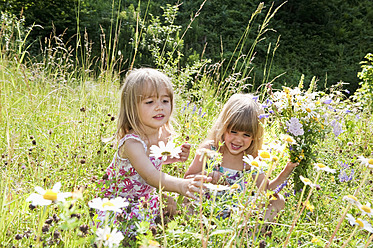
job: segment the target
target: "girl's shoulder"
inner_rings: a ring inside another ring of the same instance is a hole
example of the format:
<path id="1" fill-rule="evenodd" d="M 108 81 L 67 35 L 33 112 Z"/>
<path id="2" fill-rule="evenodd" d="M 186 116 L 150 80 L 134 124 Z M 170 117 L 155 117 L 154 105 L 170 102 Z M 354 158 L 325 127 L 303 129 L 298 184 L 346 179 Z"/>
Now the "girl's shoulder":
<path id="1" fill-rule="evenodd" d="M 117 154 L 120 159 L 127 159 L 127 152 L 134 152 L 139 153 L 141 149 L 140 147 L 142 146 L 144 150 L 143 150 L 146 154 L 147 148 L 146 144 L 140 137 L 140 136 L 133 134 L 127 134 L 119 141 L 118 146 Z"/>
<path id="2" fill-rule="evenodd" d="M 118 149 L 123 146 L 123 144 L 127 141 L 128 141 L 127 144 L 132 144 L 140 142 L 143 146 L 146 151 L 147 149 L 146 143 L 142 140 L 140 136 L 135 134 L 127 134 L 121 139 L 120 140 L 118 145 Z"/>

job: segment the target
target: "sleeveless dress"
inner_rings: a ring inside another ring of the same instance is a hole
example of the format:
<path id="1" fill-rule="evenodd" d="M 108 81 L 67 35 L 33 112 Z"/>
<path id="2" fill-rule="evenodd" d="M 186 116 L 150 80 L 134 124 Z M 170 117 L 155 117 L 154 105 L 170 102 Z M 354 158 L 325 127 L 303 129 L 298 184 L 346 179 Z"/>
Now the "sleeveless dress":
<path id="1" fill-rule="evenodd" d="M 119 149 L 127 140 L 132 139 L 136 140 L 142 143 L 145 152 L 147 151 L 147 147 L 145 143 L 138 135 L 132 134 L 127 134 L 119 141 L 118 148 L 111 163 L 108 167 L 106 173 L 108 177 L 103 183 L 104 185 L 101 190 L 105 198 L 111 198 L 122 197 L 127 199 L 130 204 L 121 214 L 120 221 L 129 223 L 127 230 L 129 234 L 135 234 L 135 232 L 129 230 L 135 229 L 134 222 L 137 221 L 147 220 L 151 225 L 154 225 L 155 218 L 159 215 L 159 209 L 160 205 L 158 200 L 158 196 L 155 191 L 155 188 L 147 184 L 145 181 L 137 172 L 133 167 L 128 159 L 122 158 L 119 155 Z M 148 157 L 156 169 L 159 171 L 161 167 L 162 162 L 161 158 Z M 99 212 L 98 217 L 102 222 L 105 218 L 105 212 Z M 117 223 L 118 216 L 111 220 Z"/>
<path id="2" fill-rule="evenodd" d="M 224 167 L 218 164 L 217 165 L 213 159 L 206 163 L 206 169 L 212 165 L 212 170 L 222 173 L 226 182 L 231 186 L 235 184 L 239 187 L 235 190 L 239 193 L 243 192 L 246 186 L 245 178 L 245 174 L 249 174 L 255 176 L 258 172 L 257 170 L 252 168 L 251 165 L 248 169 L 247 163 L 243 163 L 243 170 L 237 170 Z M 234 203 L 233 205 L 227 204 L 223 204 L 221 208 L 218 212 L 217 218 L 222 219 L 229 218 L 232 208 L 235 208 L 236 206 Z M 223 203 L 231 198 L 229 190 L 224 190 L 222 191 L 215 192 L 216 196 L 215 200 Z M 211 193 L 206 191 L 205 196 L 207 199 L 211 199 Z M 215 151 L 217 150 L 215 146 L 211 146 L 210 148 Z M 259 173 L 260 174 L 264 173 L 264 171 L 260 170 Z M 252 192 L 253 194 L 256 192 Z"/>
<path id="3" fill-rule="evenodd" d="M 255 175 L 257 174 L 257 170 L 252 168 L 251 165 L 249 169 L 247 169 L 247 165 L 245 162 L 243 165 L 243 170 L 241 171 L 223 167 L 219 165 L 215 165 L 213 168 L 213 171 L 217 171 L 222 173 L 225 177 L 226 182 L 231 186 L 234 184 L 236 184 L 239 186 L 237 190 L 241 193 L 245 188 L 246 183 L 244 180 L 245 173 L 248 173 L 254 176 Z M 211 150 L 217 151 L 215 150 L 217 150 L 215 146 L 211 146 Z M 264 173 L 264 171 L 260 170 L 259 173 L 260 174 Z"/>

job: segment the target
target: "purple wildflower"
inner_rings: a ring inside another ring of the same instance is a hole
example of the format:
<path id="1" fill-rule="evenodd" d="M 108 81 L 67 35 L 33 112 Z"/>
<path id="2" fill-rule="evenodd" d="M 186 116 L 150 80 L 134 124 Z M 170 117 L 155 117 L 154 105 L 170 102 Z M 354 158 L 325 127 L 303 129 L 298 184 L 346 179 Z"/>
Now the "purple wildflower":
<path id="1" fill-rule="evenodd" d="M 202 111 L 202 107 L 200 107 L 198 113 L 199 117 L 201 115 Z"/>
<path id="2" fill-rule="evenodd" d="M 252 99 L 256 102 L 259 98 L 259 96 L 253 96 L 253 98 Z"/>
<path id="3" fill-rule="evenodd" d="M 346 130 L 342 130 L 342 126 L 341 123 L 335 120 L 333 120 L 330 125 L 333 127 L 333 132 L 335 135 L 335 137 L 337 137 Z"/>
<path id="4" fill-rule="evenodd" d="M 206 112 L 204 112 L 201 117 L 202 119 L 206 114 Z"/>
<path id="5" fill-rule="evenodd" d="M 288 121 L 287 120 L 286 124 L 289 130 L 289 132 L 295 136 L 299 136 L 304 134 L 303 125 L 300 123 L 298 118 L 293 117 Z"/>
<path id="6" fill-rule="evenodd" d="M 349 168 L 351 166 L 346 163 L 340 162 L 340 165 L 342 168 L 340 172 L 338 177 L 340 182 L 347 182 L 352 180 L 354 175 L 354 169 L 352 169 L 350 174 L 349 176 L 346 172 L 347 168 L 348 170 Z"/>
<path id="7" fill-rule="evenodd" d="M 268 118 L 269 116 L 269 114 L 261 114 L 257 117 L 260 119 L 264 118 Z"/>
<path id="8" fill-rule="evenodd" d="M 274 191 L 276 194 L 280 192 L 287 184 L 288 180 L 285 180 L 285 182 L 278 186 Z"/>
<path id="9" fill-rule="evenodd" d="M 196 111 L 196 106 L 195 104 L 192 112 L 193 116 Z"/>
<path id="10" fill-rule="evenodd" d="M 330 104 L 332 101 L 332 99 L 328 99 L 323 102 L 325 104 Z"/>
<path id="11" fill-rule="evenodd" d="M 343 91 L 346 92 L 348 94 L 350 94 L 350 91 L 346 89 L 346 90 Z"/>

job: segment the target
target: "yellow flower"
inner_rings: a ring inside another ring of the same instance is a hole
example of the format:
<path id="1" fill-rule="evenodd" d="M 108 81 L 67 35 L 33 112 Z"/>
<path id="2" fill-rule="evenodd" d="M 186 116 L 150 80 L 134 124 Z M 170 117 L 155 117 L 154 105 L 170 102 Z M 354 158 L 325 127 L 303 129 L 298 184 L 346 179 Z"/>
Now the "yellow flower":
<path id="1" fill-rule="evenodd" d="M 306 209 L 311 211 L 312 213 L 314 209 L 314 206 L 309 203 L 311 202 L 308 201 L 304 204 L 306 205 Z"/>
<path id="2" fill-rule="evenodd" d="M 185 128 L 189 129 L 190 125 L 189 121 L 188 123 L 185 124 Z"/>
<path id="3" fill-rule="evenodd" d="M 239 187 L 239 185 L 237 184 L 233 184 L 231 187 L 232 190 L 238 189 Z"/>
<path id="4" fill-rule="evenodd" d="M 259 152 L 259 156 L 263 159 L 271 159 L 271 156 L 269 152 L 264 150 L 260 150 Z"/>
<path id="5" fill-rule="evenodd" d="M 311 241 L 313 243 L 318 243 L 319 241 L 320 240 L 315 237 L 313 237 Z"/>

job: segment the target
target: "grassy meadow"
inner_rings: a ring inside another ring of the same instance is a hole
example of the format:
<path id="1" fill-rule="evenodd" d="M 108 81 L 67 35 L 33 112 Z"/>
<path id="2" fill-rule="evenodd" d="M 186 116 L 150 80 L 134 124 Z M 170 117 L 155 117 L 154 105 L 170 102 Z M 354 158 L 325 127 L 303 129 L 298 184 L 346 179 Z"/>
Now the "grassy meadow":
<path id="1" fill-rule="evenodd" d="M 120 83 L 124 75 L 114 68 L 123 58 L 94 60 L 87 57 L 81 60 L 56 37 L 52 38 L 37 61 L 27 59 L 26 30 L 23 36 L 12 33 L 18 39 L 2 40 L 0 47 L 0 162 L 1 166 L 0 195 L 0 247 L 102 247 L 106 244 L 97 240 L 96 228 L 92 223 L 94 212 L 88 206 L 88 202 L 97 196 L 97 185 L 103 177 L 116 149 L 114 144 L 102 140 L 115 134 L 118 111 Z M 310 162 L 307 178 L 313 182 L 312 187 L 300 185 L 303 190 L 294 191 L 294 177 L 290 178 L 288 183 L 280 192 L 286 198 L 286 208 L 270 223 L 264 223 L 258 202 L 250 203 L 247 198 L 253 191 L 253 182 L 248 179 L 248 190 L 243 194 L 232 193 L 224 202 L 213 198 L 194 205 L 194 214 L 187 214 L 180 197 L 175 196 L 178 201 L 178 213 L 170 217 L 166 212 L 156 227 L 150 230 L 146 222 L 133 223 L 139 230 L 136 238 L 122 240 L 121 247 L 372 247 L 372 213 L 370 207 L 373 191 L 372 181 L 373 135 L 371 99 L 371 91 L 364 91 L 354 98 L 343 91 L 343 84 L 337 84 L 322 95 L 323 99 L 333 99 L 337 113 L 344 113 L 340 117 L 343 132 L 337 136 L 331 131 L 327 132 L 312 145 L 314 156 Z M 268 81 L 256 87 L 249 84 L 249 68 L 244 66 L 221 81 L 217 73 L 224 70 L 203 60 L 187 68 L 179 68 L 173 59 L 164 55 L 163 62 L 169 59 L 170 63 L 158 63 L 159 68 L 172 78 L 175 86 L 176 100 L 174 115 L 174 126 L 178 134 L 175 140 L 179 145 L 187 140 L 192 146 L 190 157 L 187 162 L 164 166 L 163 170 L 175 176 L 182 177 L 191 162 L 199 144 L 206 136 L 208 130 L 224 103 L 231 94 L 238 92 L 250 92 L 264 102 L 268 97 Z M 64 201 L 46 206 L 32 206 L 26 199 L 38 186 L 44 189 L 51 189 L 58 181 L 62 185 L 61 192 L 73 192 L 73 196 Z M 279 118 L 274 116 L 265 120 L 265 145 L 282 144 L 280 137 Z M 290 151 L 286 148 L 279 152 L 272 152 L 278 159 L 270 162 L 271 179 L 282 170 L 290 156 Z M 228 218 L 219 218 L 219 210 L 228 205 L 237 206 Z M 313 169 L 313 163 L 321 163 L 335 170 L 335 173 L 319 172 Z M 101 63 L 99 73 L 93 73 L 89 67 L 94 63 Z M 265 205 L 273 195 L 269 193 L 259 200 Z M 347 213 L 356 219 L 353 226 L 346 218 Z M 269 224 L 263 232 L 259 231 L 263 224 Z M 4 24 L 1 33 L 6 35 Z M 360 155 L 367 159 L 362 162 Z M 309 81 L 304 85 L 313 85 Z"/>

